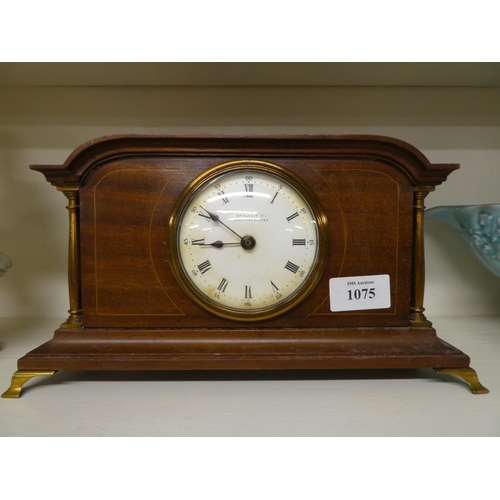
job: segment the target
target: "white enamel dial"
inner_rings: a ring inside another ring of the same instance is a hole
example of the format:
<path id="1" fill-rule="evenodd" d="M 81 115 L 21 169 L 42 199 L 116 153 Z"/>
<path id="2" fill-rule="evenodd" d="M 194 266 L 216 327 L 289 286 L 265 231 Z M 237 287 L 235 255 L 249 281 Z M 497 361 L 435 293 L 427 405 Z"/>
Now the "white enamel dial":
<path id="1" fill-rule="evenodd" d="M 311 274 L 318 262 L 319 236 L 317 216 L 300 190 L 287 178 L 272 170 L 240 165 L 238 169 L 227 171 L 209 180 L 196 189 L 185 202 L 177 222 L 177 252 L 183 279 L 205 307 L 216 313 L 227 312 L 242 319 L 262 316 L 293 303 L 293 299 L 310 281 Z"/>

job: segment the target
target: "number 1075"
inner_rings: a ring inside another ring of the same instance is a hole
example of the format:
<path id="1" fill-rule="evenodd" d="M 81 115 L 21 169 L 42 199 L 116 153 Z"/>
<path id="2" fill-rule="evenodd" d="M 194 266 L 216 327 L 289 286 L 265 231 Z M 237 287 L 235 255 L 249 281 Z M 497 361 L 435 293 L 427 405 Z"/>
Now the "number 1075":
<path id="1" fill-rule="evenodd" d="M 364 289 L 360 289 L 348 290 L 348 300 L 374 299 L 376 294 L 375 293 L 375 288 L 362 288 Z"/>

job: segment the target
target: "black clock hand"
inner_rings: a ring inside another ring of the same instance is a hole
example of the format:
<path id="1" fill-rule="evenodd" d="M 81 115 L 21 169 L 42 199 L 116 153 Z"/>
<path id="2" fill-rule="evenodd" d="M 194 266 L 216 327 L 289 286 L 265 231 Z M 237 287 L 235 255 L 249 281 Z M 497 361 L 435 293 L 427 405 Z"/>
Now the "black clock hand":
<path id="1" fill-rule="evenodd" d="M 242 248 L 246 250 L 250 250 L 254 248 L 256 244 L 256 241 L 254 237 L 247 235 L 242 237 L 237 233 L 226 225 L 225 223 L 221 221 L 219 216 L 216 214 L 208 211 L 204 207 L 200 206 L 210 217 L 214 221 L 218 222 L 228 229 L 240 239 L 240 244 Z"/>
<path id="2" fill-rule="evenodd" d="M 219 216 L 218 215 L 207 210 L 203 207 L 201 205 L 201 207 L 210 217 L 213 221 L 218 222 L 228 229 L 234 234 L 241 240 L 243 240 L 243 237 L 242 237 L 237 233 L 226 225 L 225 223 L 221 221 Z"/>
<path id="3" fill-rule="evenodd" d="M 211 247 L 221 248 L 225 246 L 241 246 L 241 243 L 231 242 L 226 243 L 219 240 L 209 244 L 202 244 L 198 246 L 206 247 L 213 246 Z"/>

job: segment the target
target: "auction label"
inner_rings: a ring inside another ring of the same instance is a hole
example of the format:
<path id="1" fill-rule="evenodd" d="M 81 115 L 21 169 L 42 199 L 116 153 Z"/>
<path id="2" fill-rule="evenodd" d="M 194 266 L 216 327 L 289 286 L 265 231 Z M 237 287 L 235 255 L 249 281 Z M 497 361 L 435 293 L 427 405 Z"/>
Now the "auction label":
<path id="1" fill-rule="evenodd" d="M 362 310 L 375 309 L 385 309 L 391 307 L 390 284 L 390 277 L 386 273 L 385 275 L 333 278 L 329 279 L 330 309 L 333 312 Z"/>

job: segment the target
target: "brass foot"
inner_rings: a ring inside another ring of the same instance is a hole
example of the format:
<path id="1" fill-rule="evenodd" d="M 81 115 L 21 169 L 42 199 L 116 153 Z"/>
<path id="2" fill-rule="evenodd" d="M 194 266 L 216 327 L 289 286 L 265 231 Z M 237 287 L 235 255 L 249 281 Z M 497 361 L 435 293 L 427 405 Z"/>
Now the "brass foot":
<path id="1" fill-rule="evenodd" d="M 453 375 L 462 378 L 470 387 L 474 395 L 475 394 L 484 394 L 489 393 L 489 390 L 486 388 L 479 382 L 477 374 L 475 370 L 469 367 L 467 368 L 448 368 L 442 369 L 436 368 L 434 369 L 438 374 L 443 375 Z"/>
<path id="2" fill-rule="evenodd" d="M 2 394 L 1 398 L 20 398 L 21 390 L 24 384 L 33 377 L 42 376 L 54 375 L 57 371 L 17 371 L 13 374 L 10 387 L 6 392 Z"/>

